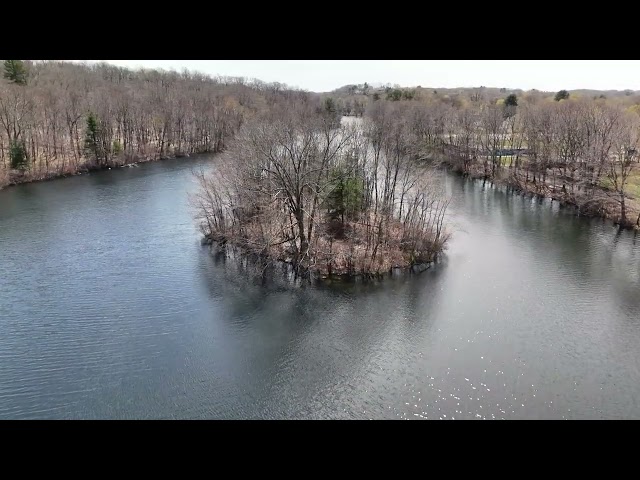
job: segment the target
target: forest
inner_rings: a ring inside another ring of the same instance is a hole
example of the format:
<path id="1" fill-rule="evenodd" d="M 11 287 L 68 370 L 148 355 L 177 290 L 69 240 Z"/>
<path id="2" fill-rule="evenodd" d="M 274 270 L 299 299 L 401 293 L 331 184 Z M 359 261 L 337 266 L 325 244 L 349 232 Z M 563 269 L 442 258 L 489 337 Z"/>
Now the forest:
<path id="1" fill-rule="evenodd" d="M 366 84 L 347 86 L 325 95 L 340 112 L 346 115 L 361 116 L 360 109 L 353 107 L 367 100 L 366 116 L 381 104 L 391 104 L 411 123 L 414 131 L 423 141 L 422 147 L 430 161 L 446 165 L 461 173 L 508 185 L 522 192 L 550 198 L 575 208 L 579 215 L 608 217 L 624 228 L 640 228 L 640 95 L 632 91 L 570 91 L 547 92 L 484 88 L 439 90 L 422 88 L 386 87 L 375 89 Z"/>
<path id="2" fill-rule="evenodd" d="M 299 94 L 278 83 L 269 84 L 242 78 L 212 77 L 189 71 L 130 70 L 103 63 L 90 65 L 70 62 L 5 60 L 2 64 L 3 75 L 0 81 L 0 186 L 69 175 L 174 156 L 221 151 L 246 119 L 280 101 L 281 97 Z"/>

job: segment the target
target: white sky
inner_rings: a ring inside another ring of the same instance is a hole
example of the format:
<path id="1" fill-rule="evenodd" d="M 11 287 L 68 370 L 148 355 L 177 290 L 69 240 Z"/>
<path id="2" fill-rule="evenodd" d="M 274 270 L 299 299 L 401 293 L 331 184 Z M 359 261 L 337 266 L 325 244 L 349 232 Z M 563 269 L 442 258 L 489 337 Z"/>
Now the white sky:
<path id="1" fill-rule="evenodd" d="M 175 60 L 105 60 L 119 66 L 158 68 L 181 70 L 185 68 L 213 75 L 240 76 L 260 79 L 267 82 L 279 82 L 312 91 L 329 91 L 347 84 L 357 84 L 367 82 L 371 84 L 383 83 L 442 88 L 487 86 L 555 91 L 562 89 L 640 90 L 640 60 L 401 60 Z"/>

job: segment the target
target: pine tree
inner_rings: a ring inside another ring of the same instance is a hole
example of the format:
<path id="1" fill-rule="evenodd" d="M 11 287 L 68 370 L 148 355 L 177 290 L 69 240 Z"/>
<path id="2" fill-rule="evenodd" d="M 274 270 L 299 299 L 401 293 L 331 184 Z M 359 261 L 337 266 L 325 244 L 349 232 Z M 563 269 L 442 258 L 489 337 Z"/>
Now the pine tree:
<path id="1" fill-rule="evenodd" d="M 119 140 L 118 141 L 117 139 L 113 141 L 111 154 L 112 153 L 115 157 L 116 156 L 120 155 L 123 151 L 123 147 Z"/>
<path id="2" fill-rule="evenodd" d="M 10 150 L 9 154 L 10 158 L 11 168 L 20 170 L 25 171 L 28 167 L 28 163 L 27 150 L 24 142 L 13 140 L 10 144 Z"/>
<path id="3" fill-rule="evenodd" d="M 325 99 L 324 106 L 325 111 L 332 115 L 335 115 L 337 111 L 336 107 L 336 103 L 334 99 L 330 97 L 329 97 Z"/>
<path id="4" fill-rule="evenodd" d="M 517 97 L 515 94 L 510 94 L 504 99 L 503 110 L 504 119 L 513 117 L 515 115 L 518 104 Z"/>
<path id="5" fill-rule="evenodd" d="M 21 85 L 26 85 L 28 73 L 25 65 L 23 61 L 19 60 L 4 60 L 4 77 L 10 81 L 16 84 Z"/>
<path id="6" fill-rule="evenodd" d="M 84 146 L 85 148 L 85 155 L 89 158 L 93 158 L 96 164 L 100 165 L 99 144 L 99 127 L 96 115 L 91 112 L 88 112 Z"/>
<path id="7" fill-rule="evenodd" d="M 514 94 L 509 94 L 505 99 L 505 103 L 504 101 L 505 106 L 510 107 L 517 107 L 518 105 L 517 96 Z"/>
<path id="8" fill-rule="evenodd" d="M 362 179 L 353 174 L 348 174 L 342 167 L 338 167 L 331 172 L 331 177 L 332 188 L 327 198 L 327 208 L 333 211 L 333 217 L 339 217 L 344 225 L 345 219 L 353 219 L 363 207 L 363 198 Z"/>

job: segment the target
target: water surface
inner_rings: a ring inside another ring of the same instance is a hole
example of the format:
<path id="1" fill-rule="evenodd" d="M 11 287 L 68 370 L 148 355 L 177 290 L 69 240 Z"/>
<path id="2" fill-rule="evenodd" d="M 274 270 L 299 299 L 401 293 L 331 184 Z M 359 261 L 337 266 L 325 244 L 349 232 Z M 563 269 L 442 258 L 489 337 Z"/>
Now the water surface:
<path id="1" fill-rule="evenodd" d="M 383 284 L 340 288 L 292 288 L 249 280 L 234 266 L 219 260 L 203 248 L 186 196 L 196 187 L 190 169 L 209 163 L 208 159 L 165 161 L 131 168 L 0 190 L 0 418 L 456 418 L 640 418 L 640 247 L 633 233 L 618 234 L 610 224 L 576 218 L 550 204 L 513 195 L 478 183 L 447 176 L 447 187 L 453 198 L 450 221 L 456 231 L 446 257 L 438 266 L 417 276 L 393 279 Z"/>

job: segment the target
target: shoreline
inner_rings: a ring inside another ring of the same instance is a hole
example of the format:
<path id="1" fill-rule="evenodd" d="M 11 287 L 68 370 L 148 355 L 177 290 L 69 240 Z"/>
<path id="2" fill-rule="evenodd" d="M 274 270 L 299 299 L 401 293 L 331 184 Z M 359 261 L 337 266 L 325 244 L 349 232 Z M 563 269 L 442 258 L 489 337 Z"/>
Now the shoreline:
<path id="1" fill-rule="evenodd" d="M 134 168 L 139 166 L 139 164 L 143 164 L 182 158 L 195 158 L 202 155 L 212 155 L 220 152 L 200 152 L 202 153 L 164 155 L 156 157 L 140 157 L 134 161 L 118 164 L 106 165 L 98 167 L 93 167 L 89 168 L 84 166 L 74 173 L 56 173 L 40 178 L 32 178 L 21 181 L 14 181 L 0 186 L 0 191 L 4 189 L 21 185 L 35 183 L 48 182 L 73 177 L 87 175 L 93 173 L 126 168 Z"/>
<path id="2" fill-rule="evenodd" d="M 633 204 L 634 199 L 628 198 L 631 202 L 627 207 L 629 212 L 628 223 L 623 225 L 619 223 L 619 213 L 607 208 L 601 208 L 597 210 L 581 210 L 580 206 L 570 198 L 563 198 L 555 192 L 549 191 L 540 192 L 539 184 L 514 182 L 510 175 L 504 176 L 487 177 L 477 165 L 466 173 L 449 157 L 441 158 L 441 162 L 450 173 L 470 179 L 487 181 L 497 186 L 504 186 L 512 190 L 510 193 L 555 201 L 562 207 L 574 210 L 574 214 L 579 217 L 596 218 L 611 221 L 613 225 L 625 230 L 640 231 L 640 210 Z M 204 155 L 216 154 L 220 152 L 202 152 L 189 154 L 175 154 L 150 157 L 140 157 L 132 162 L 88 168 L 84 166 L 75 173 L 56 173 L 40 178 L 33 178 L 21 181 L 14 181 L 0 186 L 0 190 L 25 184 L 47 182 L 99 172 L 124 168 L 134 168 L 141 164 L 181 158 L 193 158 Z M 318 278 L 352 278 L 365 275 L 371 277 L 388 275 L 388 273 L 356 274 L 343 273 L 326 275 L 320 274 Z M 412 264 L 391 268 L 409 270 L 413 269 Z M 549 188 L 546 183 L 544 189 Z M 205 238 L 206 242 L 213 242 Z M 606 191 L 601 188 L 602 194 Z"/>
<path id="3" fill-rule="evenodd" d="M 342 269 L 338 271 L 312 267 L 296 276 L 302 279 L 306 279 L 319 284 L 366 282 L 387 279 L 396 275 L 418 275 L 431 268 L 437 263 L 442 252 L 439 252 L 433 260 L 420 263 L 395 264 L 388 269 L 368 272 L 360 271 L 351 273 Z M 226 241 L 217 240 L 210 235 L 203 235 L 201 243 L 209 248 L 213 255 L 225 255 L 228 259 L 237 258 L 247 259 L 255 265 L 259 265 L 263 274 L 267 271 L 267 267 L 283 266 L 289 273 L 295 275 L 293 263 L 285 258 L 270 256 L 262 256 L 243 249 L 241 245 Z"/>
<path id="4" fill-rule="evenodd" d="M 581 206 L 570 198 L 568 192 L 563 199 L 561 192 L 546 191 L 550 185 L 545 184 L 541 193 L 538 185 L 531 182 L 514 182 L 514 178 L 506 170 L 507 175 L 502 177 L 498 175 L 493 177 L 486 176 L 482 170 L 472 168 L 467 172 L 462 171 L 450 158 L 442 159 L 442 164 L 452 173 L 470 179 L 487 181 L 497 186 L 504 186 L 512 190 L 510 193 L 542 199 L 548 199 L 552 202 L 556 201 L 563 208 L 573 209 L 576 217 L 599 218 L 613 222 L 613 225 L 625 230 L 640 231 L 640 212 L 636 205 L 634 208 L 633 199 L 626 197 L 631 202 L 627 204 L 628 215 L 626 224 L 620 224 L 619 212 L 602 206 L 596 210 L 592 209 L 582 210 Z M 600 189 L 603 194 L 607 191 Z"/>

